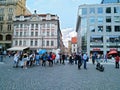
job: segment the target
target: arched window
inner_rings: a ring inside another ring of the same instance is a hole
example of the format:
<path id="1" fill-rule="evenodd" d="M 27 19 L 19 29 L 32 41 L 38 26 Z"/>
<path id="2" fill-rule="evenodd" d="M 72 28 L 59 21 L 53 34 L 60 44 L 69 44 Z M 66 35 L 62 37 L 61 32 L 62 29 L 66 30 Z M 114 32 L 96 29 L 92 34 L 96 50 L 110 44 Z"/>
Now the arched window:
<path id="1" fill-rule="evenodd" d="M 1 34 L 0 36 L 0 41 L 2 41 L 3 40 L 3 36 Z"/>
<path id="2" fill-rule="evenodd" d="M 12 40 L 12 36 L 10 35 L 6 35 L 6 40 Z"/>

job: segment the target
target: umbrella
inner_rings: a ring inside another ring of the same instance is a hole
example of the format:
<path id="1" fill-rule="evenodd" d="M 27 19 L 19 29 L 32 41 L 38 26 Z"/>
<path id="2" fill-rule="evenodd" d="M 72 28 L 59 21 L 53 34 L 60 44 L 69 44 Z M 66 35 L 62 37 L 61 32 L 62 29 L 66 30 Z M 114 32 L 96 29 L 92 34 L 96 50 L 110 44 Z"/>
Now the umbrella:
<path id="1" fill-rule="evenodd" d="M 108 55 L 117 54 L 117 51 L 113 50 L 115 51 L 110 51 L 108 54 Z"/>
<path id="2" fill-rule="evenodd" d="M 41 50 L 37 53 L 42 54 L 43 54 L 47 52 L 45 49 L 43 50 Z"/>

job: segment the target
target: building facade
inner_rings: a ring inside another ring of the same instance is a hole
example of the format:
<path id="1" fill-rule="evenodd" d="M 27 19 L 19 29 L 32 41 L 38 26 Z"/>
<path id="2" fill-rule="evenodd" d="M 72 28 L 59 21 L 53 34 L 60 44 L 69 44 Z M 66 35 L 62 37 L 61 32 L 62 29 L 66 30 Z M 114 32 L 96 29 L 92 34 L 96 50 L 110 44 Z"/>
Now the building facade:
<path id="1" fill-rule="evenodd" d="M 71 40 L 71 52 L 73 53 L 77 53 L 77 37 L 72 37 Z"/>
<path id="2" fill-rule="evenodd" d="M 54 49 L 61 49 L 63 48 L 62 35 L 60 28 L 59 19 L 60 18 L 56 15 L 48 14 L 37 14 L 35 10 L 35 13 L 31 15 L 26 15 L 22 16 L 24 15 L 16 16 L 14 19 L 14 30 L 12 47 L 19 46 L 26 46 L 30 48 L 31 50 L 44 49 L 48 49 L 46 50 L 50 51 Z"/>
<path id="3" fill-rule="evenodd" d="M 120 0 L 102 0 L 101 4 L 112 3 L 120 3 Z"/>
<path id="4" fill-rule="evenodd" d="M 13 17 L 17 15 L 21 15 L 30 14 L 29 10 L 26 8 L 26 0 L 0 0 L 0 46 L 3 50 L 7 50 L 6 49 L 11 47 L 12 40 L 13 28 Z"/>
<path id="5" fill-rule="evenodd" d="M 99 54 L 103 55 L 107 54 L 110 50 L 117 49 L 120 54 L 120 4 L 118 3 L 114 3 L 112 4 L 102 4 L 84 5 L 80 5 L 78 11 L 78 15 L 76 29 L 77 35 L 79 39 L 78 42 L 79 51 L 80 50 L 84 52 L 87 52 L 89 55 L 95 52 Z"/>

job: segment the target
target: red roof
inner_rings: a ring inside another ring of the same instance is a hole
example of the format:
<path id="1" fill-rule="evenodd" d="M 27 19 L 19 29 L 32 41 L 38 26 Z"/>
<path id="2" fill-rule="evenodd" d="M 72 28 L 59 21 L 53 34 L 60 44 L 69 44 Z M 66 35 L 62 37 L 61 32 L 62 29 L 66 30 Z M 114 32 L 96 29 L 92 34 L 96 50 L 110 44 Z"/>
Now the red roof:
<path id="1" fill-rule="evenodd" d="M 77 42 L 77 37 L 72 37 L 71 42 L 72 44 L 76 44 Z"/>

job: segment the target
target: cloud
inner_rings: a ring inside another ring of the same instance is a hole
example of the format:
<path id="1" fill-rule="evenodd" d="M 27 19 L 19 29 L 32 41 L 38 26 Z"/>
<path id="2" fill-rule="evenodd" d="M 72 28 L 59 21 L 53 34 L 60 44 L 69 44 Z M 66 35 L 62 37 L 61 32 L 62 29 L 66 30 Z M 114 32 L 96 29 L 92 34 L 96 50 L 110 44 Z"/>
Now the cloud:
<path id="1" fill-rule="evenodd" d="M 68 47 L 68 41 L 72 39 L 70 38 L 76 36 L 76 33 L 74 29 L 72 28 L 66 28 L 61 30 L 62 34 L 63 44 L 64 42 L 65 47 Z"/>

